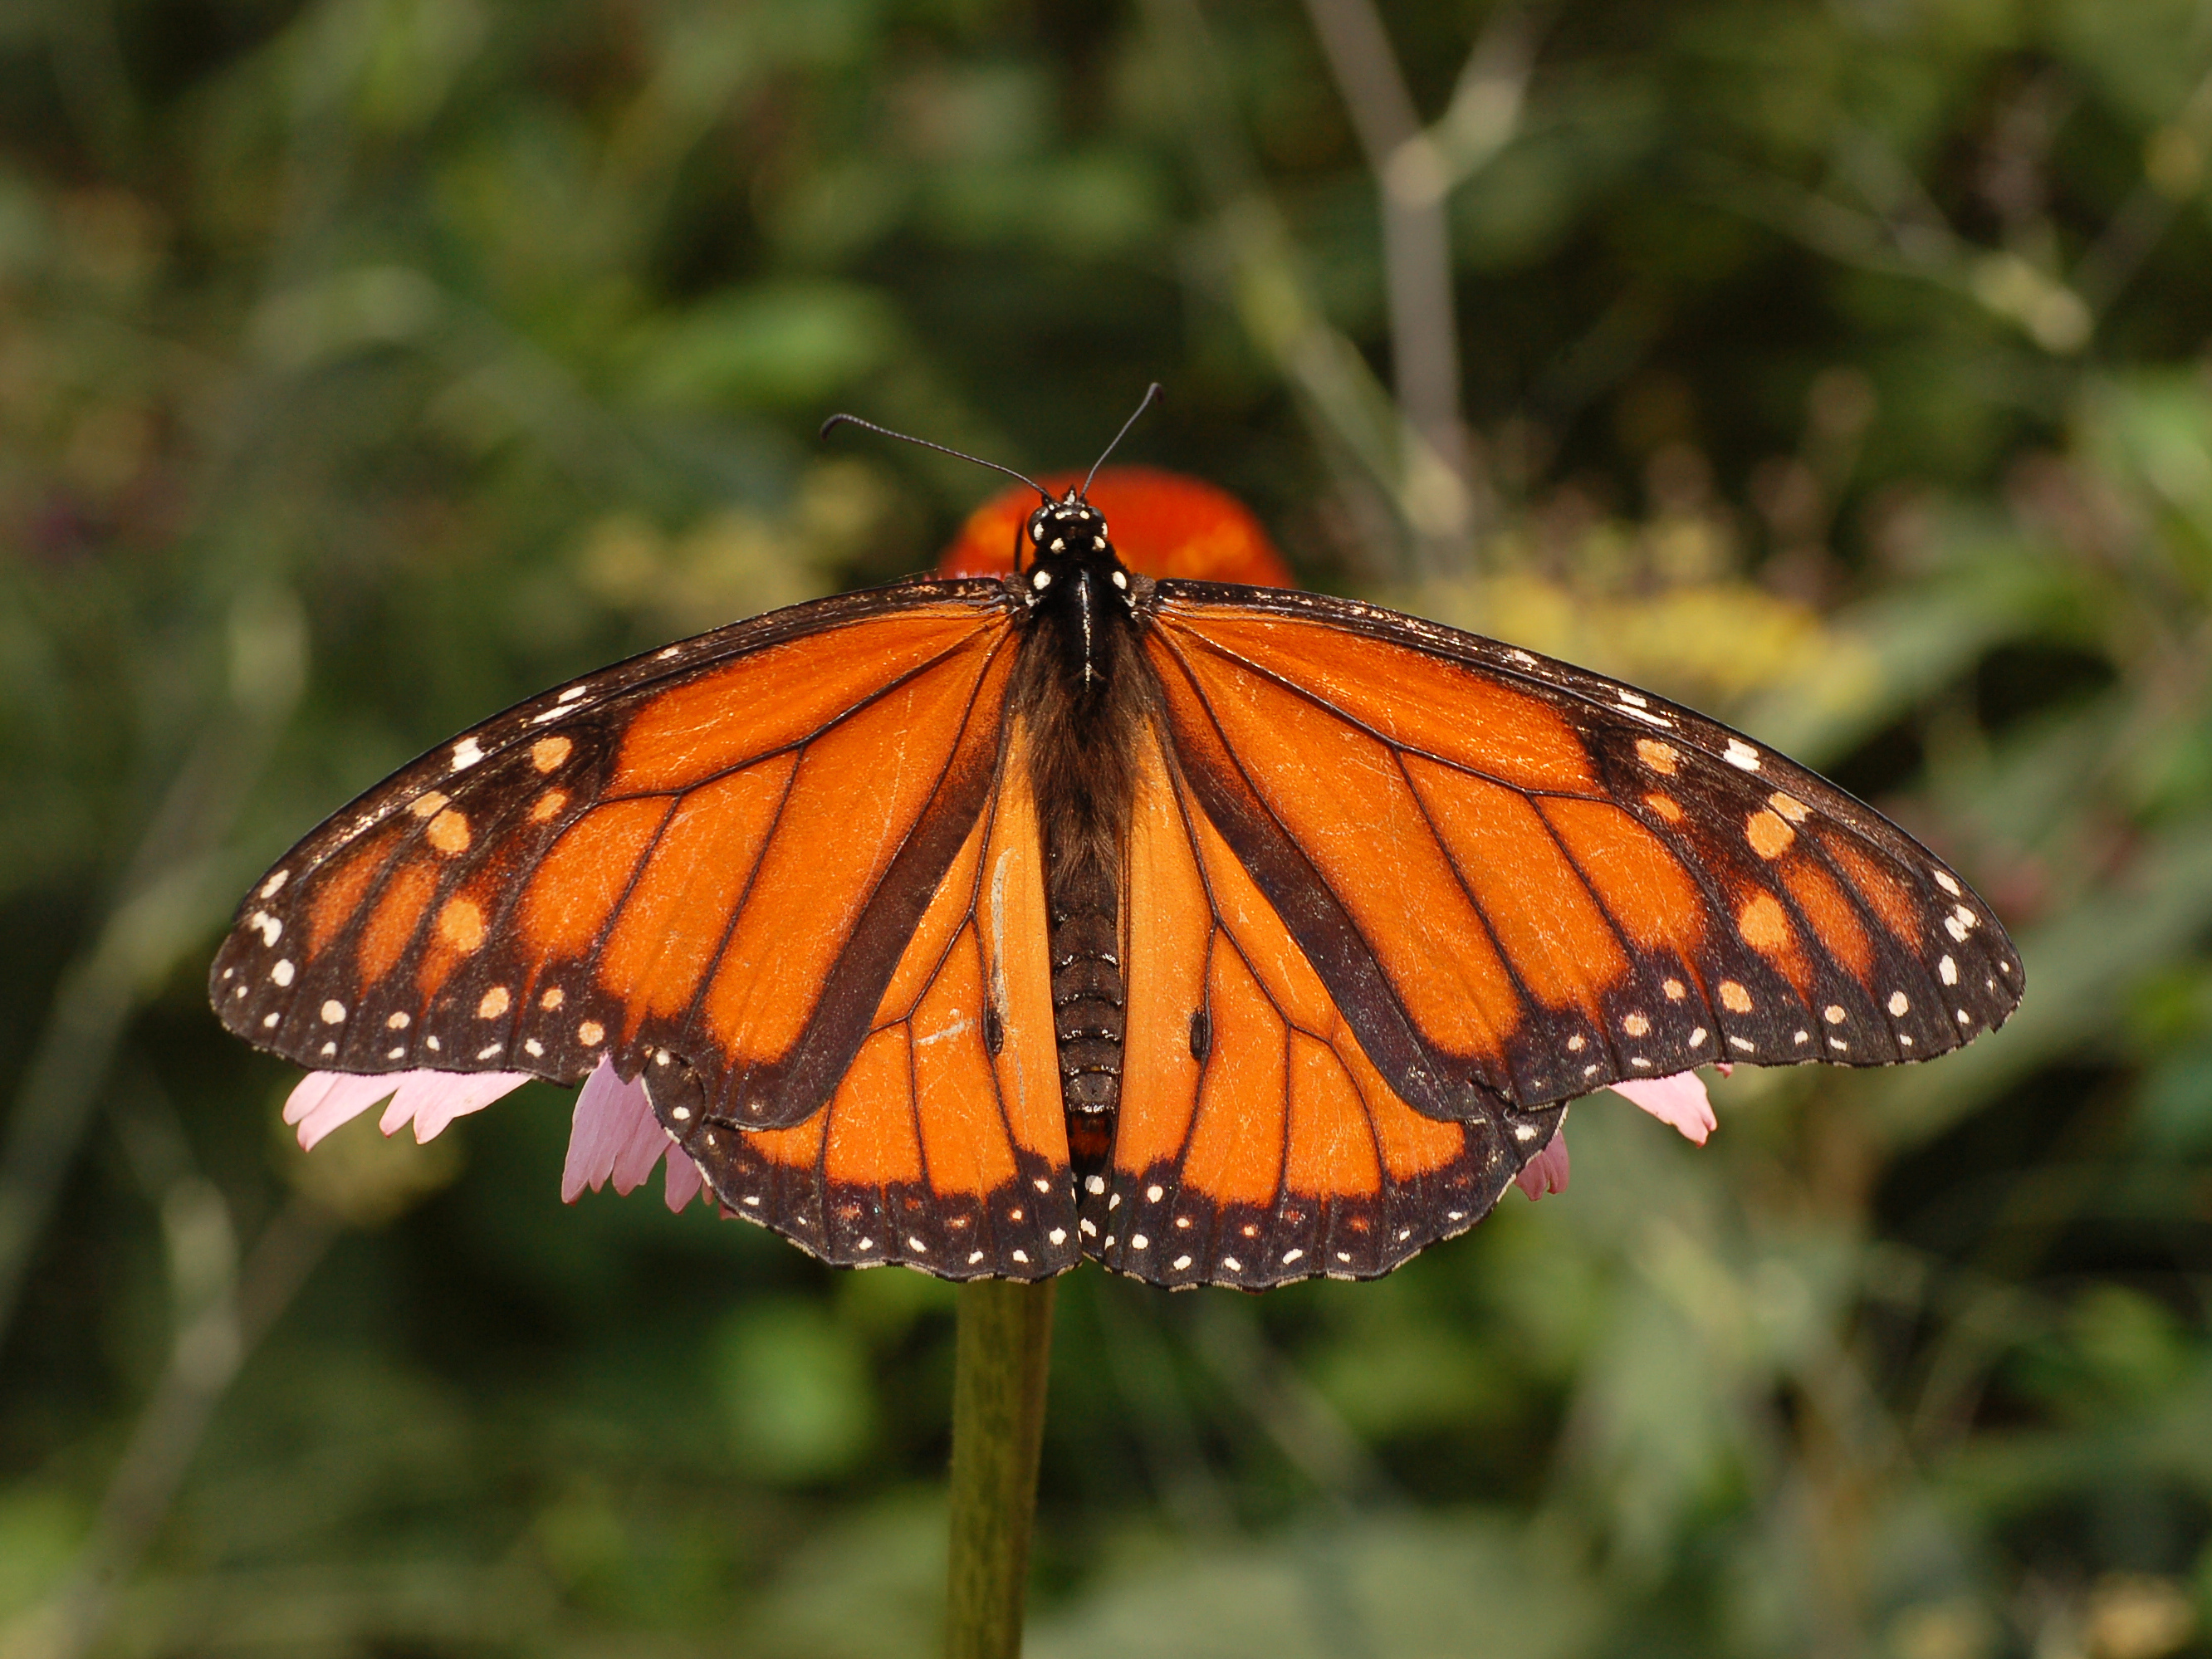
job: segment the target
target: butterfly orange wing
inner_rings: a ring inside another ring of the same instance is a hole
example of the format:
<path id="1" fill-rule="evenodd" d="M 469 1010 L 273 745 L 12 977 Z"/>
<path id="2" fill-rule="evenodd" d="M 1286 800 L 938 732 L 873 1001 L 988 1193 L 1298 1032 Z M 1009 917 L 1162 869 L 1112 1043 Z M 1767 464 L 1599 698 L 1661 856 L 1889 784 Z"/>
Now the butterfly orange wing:
<path id="1" fill-rule="evenodd" d="M 1000 763 L 1017 604 L 994 580 L 908 584 L 793 607 L 643 656 L 519 706 L 441 747 L 362 798 L 303 842 L 258 884 L 213 963 L 210 994 L 225 1024 L 247 1039 L 316 1069 L 371 1073 L 414 1069 L 523 1071 L 573 1082 L 605 1057 L 626 1077 L 663 1052 L 690 1068 L 705 1107 L 732 1121 L 785 1127 L 816 1114 L 847 1076 L 908 945 L 990 800 Z"/>
<path id="2" fill-rule="evenodd" d="M 1035 1279 L 1065 1271 L 1080 1259 L 1053 1024 L 1041 838 L 1020 725 L 1012 722 L 993 791 L 904 949 L 851 1065 L 825 1109 L 789 1128 L 751 1131 L 704 1105 L 703 1091 L 675 1058 L 647 1063 L 647 1088 L 664 1123 L 673 1123 L 726 1211 L 765 1223 L 830 1262 L 854 1267 L 896 1261 L 945 1277 Z"/>
<path id="3" fill-rule="evenodd" d="M 1326 595 L 1163 581 L 1153 592 L 1145 650 L 1162 684 L 1164 727 L 1191 794 L 1296 939 L 1366 1054 L 1405 1100 L 1433 1118 L 1490 1119 L 1502 1100 L 1526 1107 L 1564 1100 L 1617 1080 L 1662 1076 L 1712 1060 L 1875 1064 L 1932 1057 L 2003 1021 L 2023 984 L 2016 952 L 1988 909 L 1952 872 L 1870 808 L 1737 732 L 1620 684 L 1475 636 Z"/>
<path id="4" fill-rule="evenodd" d="M 1518 1110 L 1493 1097 L 1491 1111 L 1449 1123 L 1413 1110 L 1377 1068 L 1280 914 L 1199 805 L 1176 765 L 1155 743 L 1141 773 L 1127 863 L 1127 1036 L 1120 1109 L 1110 1167 L 1080 1199 L 1084 1249 L 1114 1269 L 1175 1288 L 1218 1283 L 1254 1289 L 1311 1276 L 1374 1277 L 1482 1218 L 1530 1154 L 1548 1142 L 1563 1108 Z"/>

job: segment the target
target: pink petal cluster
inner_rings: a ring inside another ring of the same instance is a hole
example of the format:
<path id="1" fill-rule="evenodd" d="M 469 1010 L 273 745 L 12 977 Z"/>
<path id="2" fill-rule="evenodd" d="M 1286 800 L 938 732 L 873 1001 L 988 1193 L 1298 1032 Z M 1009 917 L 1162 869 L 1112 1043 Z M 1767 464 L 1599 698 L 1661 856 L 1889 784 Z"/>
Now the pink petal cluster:
<path id="1" fill-rule="evenodd" d="M 611 1179 L 617 1193 L 626 1194 L 642 1184 L 665 1158 L 665 1199 L 671 1211 L 680 1212 L 703 1189 L 696 1164 L 678 1152 L 650 1107 L 641 1080 L 623 1082 L 609 1062 L 603 1058 L 578 1093 L 562 1177 L 562 1201 L 574 1203 L 586 1188 L 597 1191 Z"/>
<path id="2" fill-rule="evenodd" d="M 330 1133 L 390 1097 L 379 1127 L 388 1136 L 411 1121 L 418 1143 L 429 1141 L 459 1117 L 480 1110 L 533 1079 L 526 1073 L 462 1073 L 421 1070 L 380 1075 L 312 1073 L 295 1088 L 283 1110 L 283 1121 L 296 1126 L 301 1146 L 311 1149 Z M 618 1193 L 628 1194 L 643 1182 L 665 1157 L 667 1164 L 665 1196 L 671 1210 L 680 1211 L 703 1190 L 697 1168 L 689 1158 L 677 1155 L 647 1101 L 641 1083 L 624 1083 L 604 1059 L 579 1092 L 562 1182 L 563 1200 L 572 1202 L 588 1187 L 596 1190 L 611 1178 Z"/>
<path id="3" fill-rule="evenodd" d="M 1703 1081 L 1694 1071 L 1650 1079 L 1627 1079 L 1611 1085 L 1610 1088 L 1700 1146 L 1718 1124 Z M 1563 1114 L 1559 1127 L 1542 1151 L 1528 1161 L 1515 1180 L 1531 1201 L 1566 1190 L 1570 1172 Z M 1726 1076 L 1732 1068 L 1723 1064 L 1717 1068 Z"/>
<path id="4" fill-rule="evenodd" d="M 648 1104 L 641 1082 L 623 1082 L 608 1060 L 602 1060 L 578 1093 L 562 1176 L 562 1196 L 567 1203 L 611 1182 L 624 1195 L 642 1184 L 665 1160 L 665 1196 L 671 1211 L 680 1212 L 704 1190 L 702 1177 L 692 1160 L 678 1153 Z M 283 1110 L 284 1121 L 296 1126 L 301 1146 L 309 1149 L 337 1127 L 389 1097 L 380 1127 L 387 1136 L 411 1122 L 418 1142 L 428 1142 L 459 1117 L 478 1111 L 532 1079 L 529 1073 L 460 1073 L 423 1070 L 378 1075 L 313 1073 L 296 1085 Z M 1717 1125 L 1705 1085 L 1695 1072 L 1657 1079 L 1624 1080 L 1610 1087 L 1700 1146 Z M 1559 1130 L 1516 1176 L 1516 1183 L 1532 1200 L 1565 1191 L 1571 1173 L 1563 1118 Z"/>

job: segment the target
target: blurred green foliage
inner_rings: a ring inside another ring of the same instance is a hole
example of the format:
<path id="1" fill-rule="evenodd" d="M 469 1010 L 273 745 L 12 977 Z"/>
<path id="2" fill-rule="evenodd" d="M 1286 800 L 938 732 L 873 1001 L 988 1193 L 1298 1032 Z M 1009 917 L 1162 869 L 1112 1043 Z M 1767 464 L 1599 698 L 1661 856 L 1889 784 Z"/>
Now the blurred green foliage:
<path id="1" fill-rule="evenodd" d="M 951 1348 L 948 1292 L 914 1274 L 831 1274 L 763 1233 L 605 1194 L 557 1204 L 564 1103 L 538 1089 L 417 1150 L 357 1125 L 304 1163 L 270 1127 L 289 1077 L 216 1031 L 200 990 L 206 954 L 246 881 L 356 788 L 515 697 L 682 631 L 924 563 L 993 478 L 922 453 L 811 435 L 836 405 L 1031 469 L 1085 462 L 1155 375 L 1170 392 L 1127 453 L 1211 477 L 1249 498 L 1315 584 L 1370 592 L 1658 686 L 1832 770 L 1965 869 L 2020 938 L 2031 990 L 2008 1030 L 1940 1065 L 1881 1076 L 1742 1072 L 1715 1088 L 1723 1128 L 1702 1152 L 1601 1097 L 1575 1111 L 1573 1191 L 1499 1214 L 1381 1284 L 1172 1298 L 1085 1271 L 1064 1287 L 1043 1485 L 1036 1653 L 2139 1658 L 2209 1650 L 2212 1491 L 2212 12 L 2199 0 L 1386 1 L 1381 12 L 1442 160 L 1474 507 L 1442 561 L 1400 449 L 1376 186 L 1307 9 L 1288 0 L 82 0 L 0 9 L 0 1631 L 33 1654 L 921 1654 L 934 1644 Z"/>

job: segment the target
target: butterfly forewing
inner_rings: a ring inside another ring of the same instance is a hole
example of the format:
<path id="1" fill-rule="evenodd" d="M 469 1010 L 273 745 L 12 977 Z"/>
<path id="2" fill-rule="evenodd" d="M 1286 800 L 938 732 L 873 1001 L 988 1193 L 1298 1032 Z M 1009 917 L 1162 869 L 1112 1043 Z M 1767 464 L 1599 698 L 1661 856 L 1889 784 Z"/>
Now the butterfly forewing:
<path id="1" fill-rule="evenodd" d="M 1019 727 L 1010 728 L 991 796 L 908 937 L 854 1058 L 825 1109 L 793 1127 L 757 1132 L 712 1106 L 679 1066 L 648 1064 L 646 1085 L 662 1121 L 674 1127 L 726 1209 L 769 1225 L 831 1262 L 852 1267 L 896 1261 L 945 1277 L 1039 1278 L 1066 1270 L 1079 1258 L 1054 1039 L 1041 846 Z"/>
<path id="2" fill-rule="evenodd" d="M 1366 1049 L 1408 1102 L 1435 1116 L 1481 1112 L 1492 1091 L 1526 1105 L 1564 1099 L 1616 1080 L 1667 1075 L 1710 1060 L 1890 1062 L 1937 1054 L 2002 1022 L 2018 1000 L 2021 978 L 2009 940 L 1965 884 L 1871 809 L 1738 733 L 1628 687 L 1474 636 L 1323 595 L 1162 582 L 1146 649 L 1163 684 L 1165 722 L 1194 793 L 1296 935 Z"/>
<path id="3" fill-rule="evenodd" d="M 762 1124 L 793 1124 L 821 1107 L 852 1062 L 909 938 L 988 797 L 999 757 L 1014 629 L 1002 585 L 981 580 L 909 585 L 796 607 L 653 653 L 520 706 L 437 750 L 359 800 L 302 842 L 258 885 L 213 965 L 210 991 L 228 1025 L 254 1042 L 319 1070 L 522 1070 L 569 1082 L 608 1057 L 628 1076 L 662 1048 L 683 1060 L 710 1101 Z"/>

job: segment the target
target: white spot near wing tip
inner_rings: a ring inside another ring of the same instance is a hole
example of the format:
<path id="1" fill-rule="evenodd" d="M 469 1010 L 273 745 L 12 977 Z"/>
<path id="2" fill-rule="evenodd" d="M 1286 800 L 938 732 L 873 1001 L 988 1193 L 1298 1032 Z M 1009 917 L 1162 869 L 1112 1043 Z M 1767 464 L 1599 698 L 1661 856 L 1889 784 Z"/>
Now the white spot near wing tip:
<path id="1" fill-rule="evenodd" d="M 664 660 L 679 654 L 680 647 L 673 646 L 663 649 L 656 654 L 655 660 Z"/>
<path id="2" fill-rule="evenodd" d="M 1755 772 L 1759 769 L 1760 758 L 1756 750 L 1739 738 L 1729 738 L 1723 757 L 1727 763 L 1747 772 Z"/>
<path id="3" fill-rule="evenodd" d="M 281 1017 L 279 1013 L 272 1012 L 264 1017 L 262 1022 L 264 1029 L 273 1029 L 279 1024 Z"/>
<path id="4" fill-rule="evenodd" d="M 1694 1048 L 1702 1046 L 1705 1041 L 1708 1034 L 1705 1029 L 1700 1026 L 1693 1029 L 1688 1040 L 1688 1046 Z"/>
<path id="5" fill-rule="evenodd" d="M 1740 1036 L 1730 1034 L 1728 1040 L 1730 1045 L 1741 1050 L 1747 1052 L 1754 1050 L 1755 1045 L 1753 1042 Z"/>
<path id="6" fill-rule="evenodd" d="M 974 1265 L 982 1261 L 984 1254 L 981 1250 L 977 1250 L 971 1253 L 967 1259 L 969 1265 Z"/>
<path id="7" fill-rule="evenodd" d="M 1893 1017 L 1903 1017 L 1909 1010 L 1910 1005 L 1909 999 L 1904 992 L 1899 990 L 1893 993 L 1887 1002 L 1888 1011 Z"/>
<path id="8" fill-rule="evenodd" d="M 452 768 L 455 770 L 465 769 L 480 762 L 484 757 L 476 738 L 471 737 L 461 740 L 453 746 L 451 757 Z"/>
<path id="9" fill-rule="evenodd" d="M 280 959 L 270 968 L 270 979 L 280 988 L 288 987 L 293 982 L 295 972 L 294 965 L 289 959 Z"/>
<path id="10" fill-rule="evenodd" d="M 1967 936 L 1967 930 L 1954 915 L 1944 918 L 1943 928 L 1956 942 L 1963 943 Z"/>
<path id="11" fill-rule="evenodd" d="M 1638 694 L 1625 688 L 1619 688 L 1616 692 L 1620 701 L 1632 707 L 1640 708 L 1648 707 L 1648 699 Z"/>
<path id="12" fill-rule="evenodd" d="M 1955 879 L 1944 871 L 1938 870 L 1934 872 L 1934 879 L 1943 890 L 1955 897 L 1961 895 L 1961 888 Z"/>
<path id="13" fill-rule="evenodd" d="M 1132 1248 L 1139 1250 L 1147 1249 L 1149 1243 L 1148 1237 L 1142 1234 L 1135 1234 L 1131 1237 L 1130 1243 Z"/>
<path id="14" fill-rule="evenodd" d="M 265 899 L 271 897 L 284 885 L 289 878 L 289 870 L 278 869 L 268 877 L 258 890 L 258 896 Z"/>
<path id="15" fill-rule="evenodd" d="M 343 1004 L 335 1000 L 329 1000 L 323 1004 L 319 1011 L 321 1019 L 326 1024 L 334 1024 L 342 1023 L 346 1017 L 346 1010 Z"/>
<path id="16" fill-rule="evenodd" d="M 1171 1264 L 1171 1267 L 1177 1271 L 1185 1270 L 1190 1267 L 1193 1258 L 1187 1254 L 1176 1258 Z"/>
<path id="17" fill-rule="evenodd" d="M 1054 1228 L 1048 1235 L 1048 1240 L 1054 1246 L 1058 1246 L 1064 1243 L 1066 1236 L 1065 1229 Z"/>
<path id="18" fill-rule="evenodd" d="M 1950 955 L 1946 954 L 1938 961 L 1939 976 L 1945 986 L 1956 986 L 1959 976 L 1956 963 Z"/>
<path id="19" fill-rule="evenodd" d="M 563 703 L 568 702 L 586 696 L 586 688 L 581 685 L 569 687 L 559 694 L 557 702 Z"/>

